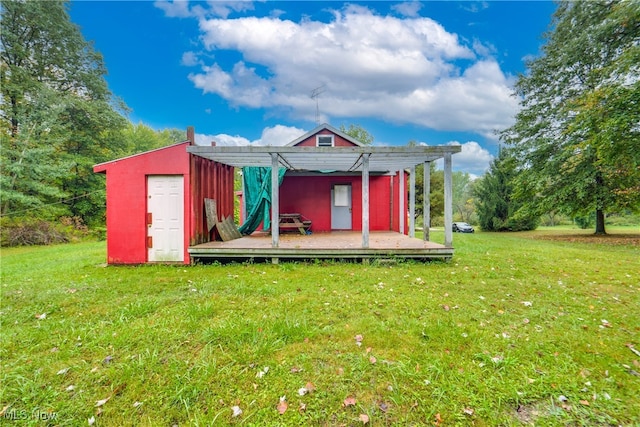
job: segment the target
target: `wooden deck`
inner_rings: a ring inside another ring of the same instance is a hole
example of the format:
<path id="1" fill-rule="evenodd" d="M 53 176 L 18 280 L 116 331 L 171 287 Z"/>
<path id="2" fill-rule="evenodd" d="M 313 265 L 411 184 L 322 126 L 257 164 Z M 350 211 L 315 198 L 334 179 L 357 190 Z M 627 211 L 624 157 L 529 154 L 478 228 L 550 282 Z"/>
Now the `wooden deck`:
<path id="1" fill-rule="evenodd" d="M 360 232 L 346 232 L 315 233 L 310 235 L 290 234 L 279 234 L 279 248 L 272 248 L 272 239 L 268 233 L 257 233 L 227 242 L 215 241 L 193 246 L 188 249 L 193 261 L 204 261 L 208 260 L 241 262 L 248 261 L 270 261 L 276 263 L 281 260 L 338 259 L 358 260 L 381 259 L 413 259 L 418 260 L 449 259 L 453 256 L 454 248 L 392 232 L 371 232 L 369 238 L 369 248 L 362 248 L 362 237 Z"/>

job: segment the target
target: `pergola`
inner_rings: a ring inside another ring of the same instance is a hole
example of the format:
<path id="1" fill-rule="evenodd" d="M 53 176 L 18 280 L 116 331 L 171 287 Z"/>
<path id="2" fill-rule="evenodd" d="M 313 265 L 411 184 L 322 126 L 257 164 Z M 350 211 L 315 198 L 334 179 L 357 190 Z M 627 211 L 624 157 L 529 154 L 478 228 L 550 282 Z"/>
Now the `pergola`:
<path id="1" fill-rule="evenodd" d="M 282 167 L 294 171 L 319 171 L 360 172 L 362 177 L 362 248 L 369 248 L 369 173 L 388 173 L 398 171 L 400 176 L 401 194 L 404 193 L 404 174 L 407 169 L 410 175 L 409 228 L 409 237 L 415 237 L 415 169 L 417 165 L 424 164 L 423 208 L 424 240 L 429 241 L 430 205 L 430 162 L 444 158 L 444 209 L 445 247 L 452 247 L 452 155 L 460 151 L 462 147 L 454 145 L 446 146 L 382 147 L 363 146 L 355 147 L 306 147 L 284 146 L 243 146 L 239 147 L 221 146 L 193 146 L 186 147 L 189 153 L 235 167 L 255 166 L 271 167 L 272 177 L 271 214 L 273 218 L 279 218 L 279 205 L 278 169 Z M 279 248 L 279 227 L 272 227 L 272 248 Z M 400 229 L 404 230 L 404 215 L 400 215 Z M 406 210 L 401 197 L 400 212 Z"/>

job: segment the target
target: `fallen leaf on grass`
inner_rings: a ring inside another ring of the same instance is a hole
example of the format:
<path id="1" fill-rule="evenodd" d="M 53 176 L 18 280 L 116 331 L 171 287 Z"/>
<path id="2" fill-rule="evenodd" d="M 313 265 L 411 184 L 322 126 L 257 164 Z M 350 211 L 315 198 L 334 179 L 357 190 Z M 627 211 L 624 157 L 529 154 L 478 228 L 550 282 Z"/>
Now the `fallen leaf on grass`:
<path id="1" fill-rule="evenodd" d="M 377 361 L 377 360 L 374 356 L 370 356 L 369 359 L 369 360 L 371 364 L 375 364 Z"/>
<path id="2" fill-rule="evenodd" d="M 464 413 L 464 414 L 468 415 L 472 415 L 474 414 L 474 410 L 473 409 L 469 407 L 465 407 L 463 411 Z"/>
<path id="3" fill-rule="evenodd" d="M 590 404 L 588 400 L 587 400 L 581 400 L 579 401 L 582 405 L 589 406 Z"/>
<path id="4" fill-rule="evenodd" d="M 108 397 L 104 399 L 100 400 L 99 400 L 96 402 L 95 407 L 100 407 L 107 403 L 110 400 L 111 396 Z"/>
<path id="5" fill-rule="evenodd" d="M 36 314 L 35 317 L 40 320 L 46 319 L 47 316 L 46 313 L 41 313 L 43 314 Z"/>
<path id="6" fill-rule="evenodd" d="M 277 409 L 280 415 L 282 415 L 286 412 L 288 408 L 288 404 L 286 401 L 286 396 L 281 396 L 279 402 L 277 406 Z"/>
<path id="7" fill-rule="evenodd" d="M 232 410 L 232 417 L 237 417 L 241 415 L 243 411 L 242 411 L 240 407 L 236 405 L 231 408 Z"/>
<path id="8" fill-rule="evenodd" d="M 444 310 L 445 311 L 449 311 L 450 309 L 451 308 L 447 305 L 443 305 L 442 307 Z"/>
<path id="9" fill-rule="evenodd" d="M 386 413 L 387 412 L 389 408 L 387 404 L 384 402 L 380 402 L 378 406 L 380 410 L 384 413 Z"/>
<path id="10" fill-rule="evenodd" d="M 436 426 L 440 426 L 442 424 L 443 420 L 440 414 L 441 413 L 436 413 L 435 416 L 435 424 Z"/>
<path id="11" fill-rule="evenodd" d="M 299 412 L 302 413 L 306 411 L 306 404 L 302 402 L 300 402 L 300 405 L 298 409 Z"/>
<path id="12" fill-rule="evenodd" d="M 144 403 L 142 402 L 137 401 L 133 403 L 133 407 L 135 408 L 139 407 Z"/>
<path id="13" fill-rule="evenodd" d="M 530 307 L 532 306 L 532 302 L 528 301 L 523 301 L 522 304 L 526 307 Z"/>
<path id="14" fill-rule="evenodd" d="M 345 407 L 354 406 L 356 403 L 356 401 L 355 397 L 350 396 L 345 399 L 344 398 L 343 405 Z"/>
<path id="15" fill-rule="evenodd" d="M 88 419 L 88 425 L 90 425 L 90 426 L 94 424 L 95 424 L 95 417 L 93 416 Z"/>
<path id="16" fill-rule="evenodd" d="M 363 335 L 359 334 L 354 337 L 356 342 L 357 347 L 362 345 L 363 338 Z"/>
<path id="17" fill-rule="evenodd" d="M 64 368 L 60 370 L 57 373 L 57 375 L 62 375 L 66 374 L 69 370 L 69 368 Z"/>
<path id="18" fill-rule="evenodd" d="M 368 424 L 369 422 L 369 416 L 365 414 L 360 414 L 359 416 L 359 420 L 364 424 Z"/>
<path id="19" fill-rule="evenodd" d="M 72 391 L 76 388 L 75 387 L 74 385 L 70 385 L 64 390 L 68 391 Z"/>

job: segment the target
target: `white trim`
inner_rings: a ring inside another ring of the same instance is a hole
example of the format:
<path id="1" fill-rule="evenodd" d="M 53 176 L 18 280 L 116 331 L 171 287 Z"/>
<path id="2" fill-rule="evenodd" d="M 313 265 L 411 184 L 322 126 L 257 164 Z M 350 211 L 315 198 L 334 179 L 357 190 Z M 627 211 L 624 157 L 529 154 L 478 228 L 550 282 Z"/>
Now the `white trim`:
<path id="1" fill-rule="evenodd" d="M 316 136 L 316 147 L 334 147 L 335 145 L 335 136 L 332 134 L 319 134 L 317 135 Z M 331 145 L 328 145 L 324 144 L 320 145 L 320 139 L 322 138 L 329 138 L 331 141 Z"/>

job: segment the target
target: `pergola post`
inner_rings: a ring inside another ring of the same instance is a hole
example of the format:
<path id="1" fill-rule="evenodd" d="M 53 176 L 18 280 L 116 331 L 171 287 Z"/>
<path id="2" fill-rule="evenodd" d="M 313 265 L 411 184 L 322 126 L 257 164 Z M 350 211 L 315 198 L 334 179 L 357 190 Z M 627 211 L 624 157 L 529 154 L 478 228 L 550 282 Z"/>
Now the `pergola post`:
<path id="1" fill-rule="evenodd" d="M 370 154 L 365 152 L 362 156 L 362 227 L 362 248 L 369 248 L 369 158 Z"/>
<path id="2" fill-rule="evenodd" d="M 445 241 L 444 243 L 446 247 L 452 247 L 452 158 L 451 153 L 446 153 L 444 156 L 444 217 Z"/>
<path id="3" fill-rule="evenodd" d="M 426 161 L 423 166 L 423 241 L 430 241 L 430 175 L 430 162 Z"/>
<path id="4" fill-rule="evenodd" d="M 400 169 L 398 174 L 399 176 L 399 230 L 400 234 L 404 234 L 405 229 L 406 207 L 405 209 L 406 198 L 405 182 L 406 183 L 404 172 L 404 169 Z"/>
<path id="5" fill-rule="evenodd" d="M 414 165 L 410 169 L 410 191 L 409 214 L 409 236 L 413 239 L 415 236 L 415 196 L 416 198 L 415 189 L 415 173 L 416 169 Z"/>
<path id="6" fill-rule="evenodd" d="M 272 248 L 279 248 L 279 193 L 278 178 L 279 166 L 277 153 L 271 153 L 271 159 L 272 163 L 271 172 L 271 226 L 272 244 Z"/>

